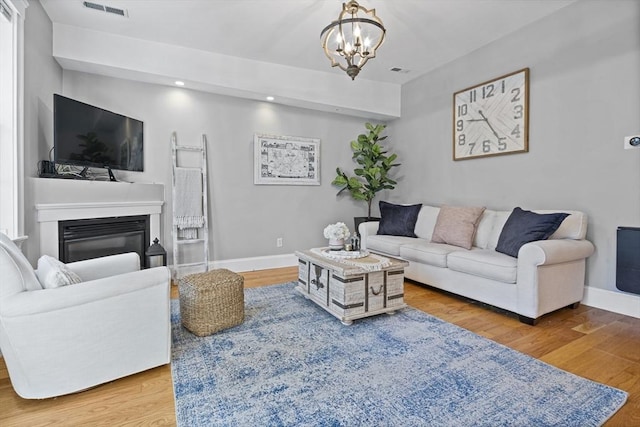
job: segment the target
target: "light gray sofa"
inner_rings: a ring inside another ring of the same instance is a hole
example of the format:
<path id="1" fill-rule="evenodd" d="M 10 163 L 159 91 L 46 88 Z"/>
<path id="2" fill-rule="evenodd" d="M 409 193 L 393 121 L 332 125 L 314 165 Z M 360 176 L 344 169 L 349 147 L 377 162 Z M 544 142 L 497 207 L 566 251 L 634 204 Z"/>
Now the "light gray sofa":
<path id="1" fill-rule="evenodd" d="M 542 315 L 567 306 L 577 307 L 583 296 L 585 277 L 585 260 L 595 251 L 592 243 L 586 240 L 587 216 L 580 211 L 532 211 L 538 213 L 565 212 L 569 214 L 554 233 L 546 240 L 527 243 L 520 248 L 517 258 L 495 251 L 501 231 L 512 211 L 485 210 L 480 219 L 471 250 L 440 243 L 432 243 L 431 239 L 440 208 L 424 205 L 420 209 L 414 231 L 418 238 L 390 235 L 376 235 L 379 222 L 367 222 L 360 225 L 359 230 L 363 249 L 404 259 L 410 263 L 405 272 L 406 278 L 516 313 L 523 322 L 534 326 Z"/>

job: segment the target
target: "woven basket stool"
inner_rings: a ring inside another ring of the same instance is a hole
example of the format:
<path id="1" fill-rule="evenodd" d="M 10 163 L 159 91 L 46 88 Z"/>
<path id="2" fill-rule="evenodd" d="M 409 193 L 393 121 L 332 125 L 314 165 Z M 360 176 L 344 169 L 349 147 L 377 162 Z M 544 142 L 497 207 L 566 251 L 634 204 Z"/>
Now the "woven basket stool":
<path id="1" fill-rule="evenodd" d="M 226 269 L 216 269 L 208 272 L 188 275 L 179 280 L 179 292 L 180 310 L 182 325 L 197 336 L 205 336 L 242 323 L 244 319 L 244 294 L 243 290 L 244 278 L 240 275 Z"/>

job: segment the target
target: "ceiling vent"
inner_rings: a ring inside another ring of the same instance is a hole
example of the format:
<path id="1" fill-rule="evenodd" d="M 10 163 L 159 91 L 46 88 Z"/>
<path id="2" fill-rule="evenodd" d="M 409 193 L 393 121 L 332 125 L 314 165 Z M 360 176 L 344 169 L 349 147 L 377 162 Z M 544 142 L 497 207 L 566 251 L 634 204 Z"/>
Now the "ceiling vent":
<path id="1" fill-rule="evenodd" d="M 411 70 L 399 68 L 400 67 L 394 67 L 390 69 L 390 71 L 395 72 L 402 74 L 407 74 L 411 72 Z"/>
<path id="2" fill-rule="evenodd" d="M 109 13 L 124 17 L 128 17 L 128 14 L 126 10 L 121 9 L 103 5 L 98 3 L 84 1 L 83 4 L 86 8 L 92 9 Z"/>

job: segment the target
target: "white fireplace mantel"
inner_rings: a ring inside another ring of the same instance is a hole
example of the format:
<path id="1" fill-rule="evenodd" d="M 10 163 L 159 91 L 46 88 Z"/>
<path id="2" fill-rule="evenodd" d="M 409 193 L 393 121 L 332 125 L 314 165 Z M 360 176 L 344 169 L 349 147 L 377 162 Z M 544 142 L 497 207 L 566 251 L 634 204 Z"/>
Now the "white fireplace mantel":
<path id="1" fill-rule="evenodd" d="M 162 236 L 160 217 L 164 200 L 164 186 L 160 184 L 148 184 L 120 183 L 48 179 L 36 179 L 34 184 L 35 192 L 35 206 L 40 234 L 40 254 L 53 256 L 57 258 L 59 254 L 59 222 L 67 220 L 100 218 L 145 215 L 149 215 L 150 221 L 150 239 Z"/>

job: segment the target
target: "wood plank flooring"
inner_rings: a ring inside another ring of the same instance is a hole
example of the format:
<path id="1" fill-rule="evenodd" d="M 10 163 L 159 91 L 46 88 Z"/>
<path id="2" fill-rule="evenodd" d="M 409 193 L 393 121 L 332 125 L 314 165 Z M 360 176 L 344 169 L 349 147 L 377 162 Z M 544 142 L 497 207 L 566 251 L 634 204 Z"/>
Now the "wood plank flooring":
<path id="1" fill-rule="evenodd" d="M 574 309 L 564 309 L 546 316 L 534 327 L 520 323 L 514 315 L 506 314 L 495 309 L 410 282 L 405 282 L 405 300 L 409 305 L 575 374 L 625 390 L 630 393 L 627 403 L 604 425 L 627 427 L 640 426 L 640 319 L 633 318 L 585 306 Z M 3 359 L 0 358 L 0 426 L 169 426 L 176 425 L 171 373 L 168 365 L 134 375 L 76 394 L 43 400 L 24 400 L 17 396 L 11 386 Z M 243 273 L 246 288 L 287 282 L 297 279 L 297 267 Z M 177 297 L 177 287 L 172 285 L 172 297 Z"/>

